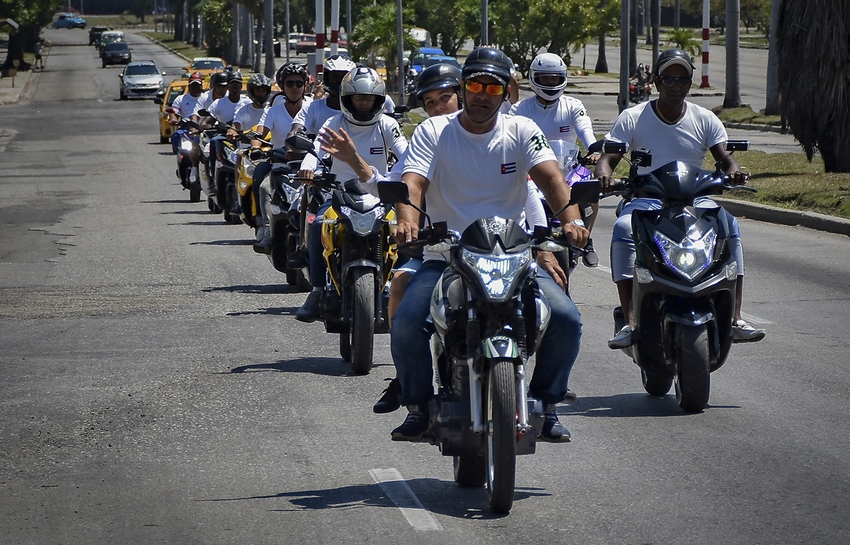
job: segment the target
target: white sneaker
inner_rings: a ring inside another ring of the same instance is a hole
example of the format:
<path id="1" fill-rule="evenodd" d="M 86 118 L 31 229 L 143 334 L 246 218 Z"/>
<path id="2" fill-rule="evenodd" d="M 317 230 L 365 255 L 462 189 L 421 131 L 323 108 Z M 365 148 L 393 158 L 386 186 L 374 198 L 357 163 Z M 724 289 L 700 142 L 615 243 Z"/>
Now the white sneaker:
<path id="1" fill-rule="evenodd" d="M 608 340 L 608 346 L 612 349 L 621 349 L 626 348 L 634 344 L 634 340 L 632 338 L 632 329 L 629 325 L 625 325 L 613 338 Z"/>
<path id="2" fill-rule="evenodd" d="M 196 167 L 192 167 L 190 174 L 189 179 L 191 183 L 194 183 L 198 181 L 198 168 Z"/>
<path id="3" fill-rule="evenodd" d="M 733 323 L 732 327 L 733 335 L 733 342 L 737 343 L 748 342 L 756 342 L 762 340 L 765 336 L 766 332 L 760 329 L 756 329 L 743 320 L 738 320 Z"/>

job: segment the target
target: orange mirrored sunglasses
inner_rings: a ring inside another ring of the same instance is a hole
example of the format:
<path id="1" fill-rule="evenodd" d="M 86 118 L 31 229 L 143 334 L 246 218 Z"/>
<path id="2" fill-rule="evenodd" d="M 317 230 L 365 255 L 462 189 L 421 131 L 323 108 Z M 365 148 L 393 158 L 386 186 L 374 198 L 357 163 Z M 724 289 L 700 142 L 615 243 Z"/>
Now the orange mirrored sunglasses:
<path id="1" fill-rule="evenodd" d="M 488 84 L 486 85 L 480 82 L 473 80 L 466 80 L 464 84 L 466 90 L 476 94 L 486 91 L 487 94 L 493 96 L 500 96 L 504 94 L 505 86 L 501 84 Z"/>

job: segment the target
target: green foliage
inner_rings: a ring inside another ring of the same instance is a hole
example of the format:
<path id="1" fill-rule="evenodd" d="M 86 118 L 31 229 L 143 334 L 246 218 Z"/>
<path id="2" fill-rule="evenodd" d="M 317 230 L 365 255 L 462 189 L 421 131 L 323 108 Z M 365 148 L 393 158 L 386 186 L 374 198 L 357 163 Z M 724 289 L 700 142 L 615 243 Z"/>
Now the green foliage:
<path id="1" fill-rule="evenodd" d="M 701 41 L 697 36 L 694 30 L 683 28 L 673 29 L 668 33 L 668 40 L 674 44 L 679 48 L 689 53 L 694 58 L 700 54 L 702 45 Z"/>
<path id="2" fill-rule="evenodd" d="M 38 29 L 47 25 L 52 21 L 53 15 L 63 4 L 63 0 L 0 0 L 0 18 L 12 18 L 19 26 L 17 32 L 21 33 L 34 29 Z M 11 27 L 6 26 L 3 31 L 13 33 Z"/>
<path id="3" fill-rule="evenodd" d="M 353 58 L 364 58 L 371 55 L 377 55 L 385 57 L 388 75 L 398 72 L 397 19 L 397 11 L 394 3 L 387 3 L 383 5 L 373 4 L 365 7 L 350 38 L 357 44 L 351 51 Z M 405 31 L 404 48 L 411 49 L 419 45 L 408 32 L 413 25 L 404 22 L 403 27 Z M 413 9 L 403 9 L 402 14 L 403 21 L 413 20 Z"/>
<path id="4" fill-rule="evenodd" d="M 201 8 L 208 37 L 208 50 L 210 54 L 223 57 L 231 64 L 236 59 L 228 59 L 227 54 L 230 50 L 230 45 L 232 37 L 232 7 L 231 0 L 207 0 L 203 3 Z"/>

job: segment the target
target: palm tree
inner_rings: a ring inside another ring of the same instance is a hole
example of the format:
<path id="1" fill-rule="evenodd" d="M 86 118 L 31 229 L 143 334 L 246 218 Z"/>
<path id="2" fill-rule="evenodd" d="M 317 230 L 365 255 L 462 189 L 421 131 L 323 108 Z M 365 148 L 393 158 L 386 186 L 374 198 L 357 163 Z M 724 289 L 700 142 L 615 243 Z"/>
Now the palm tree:
<path id="1" fill-rule="evenodd" d="M 371 55 L 384 56 L 386 63 L 387 73 L 393 82 L 392 74 L 398 74 L 398 68 L 399 64 L 397 42 L 397 11 L 394 3 L 381 5 L 373 4 L 365 6 L 356 26 L 349 40 L 358 44 L 352 49 L 353 59 L 362 58 Z M 418 44 L 409 33 L 411 25 L 404 24 L 404 49 L 414 49 Z M 413 10 L 404 9 L 402 15 L 404 20 L 410 20 L 413 16 Z"/>
<path id="2" fill-rule="evenodd" d="M 850 50 L 847 31 L 850 26 L 850 8 L 846 0 L 812 0 L 805 2 L 783 0 L 781 5 L 777 35 L 779 83 L 781 109 L 785 113 L 794 136 L 802 145 L 810 161 L 817 150 L 824 160 L 826 172 L 850 172 L 850 110 L 847 106 L 847 91 L 850 87 Z"/>
<path id="3" fill-rule="evenodd" d="M 781 0 L 772 0 L 771 4 L 770 21 L 768 62 L 765 115 L 777 115 L 781 113 L 779 102 L 777 48 L 777 31 Z"/>
<path id="4" fill-rule="evenodd" d="M 726 0 L 726 87 L 725 96 L 723 104 L 723 108 L 736 108 L 741 107 L 740 82 L 739 37 L 740 15 L 740 0 Z"/>

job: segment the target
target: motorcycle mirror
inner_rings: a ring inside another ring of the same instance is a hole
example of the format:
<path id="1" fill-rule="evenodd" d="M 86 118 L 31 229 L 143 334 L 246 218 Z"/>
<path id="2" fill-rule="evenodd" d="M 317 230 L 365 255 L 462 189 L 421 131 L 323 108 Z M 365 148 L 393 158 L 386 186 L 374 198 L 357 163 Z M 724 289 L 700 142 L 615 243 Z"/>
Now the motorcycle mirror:
<path id="1" fill-rule="evenodd" d="M 210 116 L 210 112 L 208 110 L 204 109 L 201 109 L 197 111 L 198 115 L 203 117 Z"/>
<path id="2" fill-rule="evenodd" d="M 727 140 L 725 148 L 727 152 L 743 151 L 747 151 L 749 147 L 749 140 Z"/>
<path id="3" fill-rule="evenodd" d="M 598 202 L 602 186 L 600 181 L 597 179 L 588 179 L 573 184 L 570 188 L 571 192 L 570 205 L 580 203 L 585 204 Z"/>
<path id="4" fill-rule="evenodd" d="M 606 141 L 603 140 L 595 142 L 587 149 L 587 154 L 589 155 L 595 153 L 602 152 L 604 147 L 605 142 Z"/>
<path id="5" fill-rule="evenodd" d="M 409 191 L 406 183 L 399 181 L 382 181 L 377 184 L 380 201 L 386 204 L 396 204 L 394 203 L 410 204 L 409 199 Z"/>
<path id="6" fill-rule="evenodd" d="M 633 167 L 647 167 L 651 166 L 652 162 L 652 156 L 649 149 L 641 148 L 640 149 L 634 150 L 631 155 L 631 163 Z"/>
<path id="7" fill-rule="evenodd" d="M 406 105 L 396 105 L 394 109 L 394 113 L 399 114 L 403 114 L 409 111 L 411 109 Z"/>
<path id="8" fill-rule="evenodd" d="M 628 152 L 628 145 L 623 143 L 608 141 L 602 141 L 602 149 L 603 153 L 610 154 L 618 154 L 623 155 Z"/>

